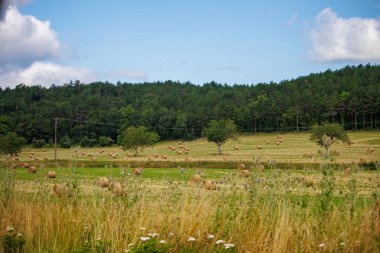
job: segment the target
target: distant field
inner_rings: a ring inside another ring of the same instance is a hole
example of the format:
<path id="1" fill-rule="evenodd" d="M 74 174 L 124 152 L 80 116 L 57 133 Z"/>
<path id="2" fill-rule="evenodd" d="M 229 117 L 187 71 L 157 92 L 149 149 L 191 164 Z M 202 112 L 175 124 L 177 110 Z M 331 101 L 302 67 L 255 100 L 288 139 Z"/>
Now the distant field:
<path id="1" fill-rule="evenodd" d="M 84 161 L 153 161 L 208 161 L 225 162 L 252 161 L 259 160 L 264 163 L 270 160 L 274 160 L 278 163 L 301 163 L 306 164 L 315 163 L 319 163 L 323 160 L 321 155 L 317 153 L 320 148 L 316 143 L 309 141 L 310 133 L 291 133 L 281 134 L 282 142 L 280 145 L 276 145 L 277 134 L 272 133 L 266 134 L 242 135 L 238 142 L 227 142 L 223 147 L 223 155 L 218 155 L 215 143 L 210 143 L 205 139 L 200 139 L 192 141 L 184 141 L 182 146 L 190 149 L 188 154 L 177 155 L 175 151 L 168 149 L 169 146 L 174 146 L 177 150 L 181 150 L 177 141 L 168 141 L 160 142 L 152 148 L 147 149 L 137 157 L 116 147 L 98 148 L 84 148 L 58 149 L 58 160 L 74 160 L 75 154 L 74 150 L 77 150 L 77 161 Z M 380 160 L 380 131 L 370 131 L 368 132 L 348 132 L 349 136 L 353 144 L 349 145 L 341 144 L 337 143 L 333 144 L 332 149 L 338 152 L 335 156 L 335 162 L 340 163 L 358 163 L 361 158 L 366 160 L 367 162 Z M 21 161 L 44 160 L 52 160 L 54 157 L 54 149 L 50 148 L 44 149 L 25 148 L 20 157 Z M 167 156 L 166 160 L 162 158 L 154 158 L 154 154 Z M 119 155 L 114 160 L 108 153 L 116 153 Z M 367 149 L 371 147 L 374 148 L 374 153 L 368 154 Z M 239 150 L 234 150 L 234 146 L 238 146 Z M 261 146 L 261 149 L 257 149 L 257 145 Z"/>

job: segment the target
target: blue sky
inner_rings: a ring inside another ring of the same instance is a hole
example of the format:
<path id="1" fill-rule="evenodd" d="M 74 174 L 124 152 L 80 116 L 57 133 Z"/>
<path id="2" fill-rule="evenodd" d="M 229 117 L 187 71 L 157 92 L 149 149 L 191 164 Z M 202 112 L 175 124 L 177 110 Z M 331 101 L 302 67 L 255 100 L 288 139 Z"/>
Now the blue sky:
<path id="1" fill-rule="evenodd" d="M 59 1 L 45 0 L 15 0 L 8 3 L 2 27 L 0 22 L 0 39 L 13 46 L 3 50 L 4 60 L 0 48 L 0 86 L 13 86 L 19 83 L 48 85 L 52 83 L 60 84 L 72 79 L 78 79 L 86 82 L 100 80 L 131 82 L 177 80 L 182 82 L 190 81 L 199 85 L 213 80 L 221 83 L 234 84 L 254 84 L 260 82 L 279 81 L 329 69 L 336 69 L 349 64 L 380 64 L 380 0 L 345 1 L 240 1 L 206 0 L 180 1 L 74 0 Z M 36 35 L 32 38 L 23 39 L 24 44 L 12 43 L 15 38 L 22 39 L 25 34 L 25 29 Z M 27 24 L 18 24 L 18 29 L 5 29 L 16 20 L 24 20 Z M 16 57 L 12 57 L 18 52 L 26 52 Z"/>

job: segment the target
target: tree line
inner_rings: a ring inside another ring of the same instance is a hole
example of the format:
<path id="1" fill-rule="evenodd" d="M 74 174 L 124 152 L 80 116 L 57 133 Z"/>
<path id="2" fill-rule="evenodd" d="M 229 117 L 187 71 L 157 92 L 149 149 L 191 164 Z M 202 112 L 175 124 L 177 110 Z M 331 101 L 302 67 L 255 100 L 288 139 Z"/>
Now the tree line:
<path id="1" fill-rule="evenodd" d="M 310 129 L 313 124 L 322 122 L 339 123 L 349 130 L 380 129 L 380 65 L 369 65 L 347 66 L 336 71 L 329 70 L 275 83 L 266 83 L 235 85 L 220 84 L 213 81 L 202 85 L 176 81 L 133 83 L 122 83 L 96 82 L 85 84 L 78 81 L 59 86 L 53 84 L 49 87 L 18 85 L 14 88 L 0 88 L 0 134 L 10 131 L 15 132 L 29 143 L 38 146 L 53 144 L 55 130 L 54 126 L 55 118 L 58 118 L 57 125 L 58 140 L 62 146 L 78 145 L 87 146 L 101 145 L 106 146 L 117 142 L 118 135 L 126 128 L 144 126 L 147 130 L 156 132 L 161 140 L 174 139 L 191 139 L 200 137 L 204 128 L 211 120 L 232 119 L 241 133 L 284 131 L 300 131 Z"/>

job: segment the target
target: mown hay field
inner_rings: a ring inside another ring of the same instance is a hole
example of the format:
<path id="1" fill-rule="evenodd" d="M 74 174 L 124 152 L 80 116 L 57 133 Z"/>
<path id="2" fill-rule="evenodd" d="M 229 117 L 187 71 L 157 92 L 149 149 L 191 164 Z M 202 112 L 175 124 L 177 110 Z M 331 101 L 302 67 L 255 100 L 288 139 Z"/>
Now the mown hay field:
<path id="1" fill-rule="evenodd" d="M 182 150 L 178 141 L 168 141 L 160 142 L 152 148 L 148 148 L 136 157 L 130 153 L 124 151 L 118 147 L 96 148 L 82 148 L 78 147 L 69 149 L 58 149 L 58 160 L 69 160 L 73 159 L 74 149 L 77 149 L 77 157 L 79 161 L 177 161 L 215 161 L 219 162 L 232 161 L 236 162 L 241 161 L 252 161 L 259 159 L 262 161 L 274 160 L 278 163 L 299 163 L 303 164 L 314 163 L 319 163 L 323 161 L 322 156 L 318 153 L 321 148 L 315 143 L 309 141 L 310 133 L 303 132 L 301 133 L 290 133 L 280 134 L 282 142 L 277 146 L 276 142 L 279 135 L 274 133 L 266 134 L 242 135 L 237 142 L 228 142 L 223 145 L 223 155 L 217 155 L 217 149 L 215 143 L 210 143 L 205 139 L 200 139 L 192 141 L 182 141 Z M 359 163 L 361 158 L 367 162 L 380 160 L 380 131 L 369 131 L 365 132 L 348 132 L 352 145 L 338 143 L 334 143 L 332 147 L 335 153 L 335 162 L 340 163 Z M 35 160 L 40 161 L 54 159 L 54 149 L 50 148 L 44 149 L 25 148 L 19 157 L 23 161 L 31 161 Z M 374 148 L 373 154 L 366 151 L 370 148 Z M 184 148 L 189 147 L 188 154 L 185 154 Z M 117 154 L 116 158 L 112 158 L 111 154 Z M 167 147 L 174 147 L 174 151 Z M 239 149 L 233 149 L 236 145 Z M 177 154 L 178 150 L 182 154 Z"/>
<path id="2" fill-rule="evenodd" d="M 201 140 L 181 143 L 190 149 L 187 158 L 234 163 L 233 169 L 209 168 L 186 166 L 163 168 L 145 167 L 140 176 L 134 175 L 134 167 L 129 161 L 135 159 L 143 161 L 154 160 L 156 154 L 168 156 L 164 160 L 185 161 L 185 156 L 174 154 L 167 146 L 179 146 L 178 141 L 161 143 L 136 158 L 129 156 L 125 162 L 125 154 L 118 147 L 108 148 L 92 162 L 97 166 L 87 167 L 85 162 L 92 158 L 85 153 L 97 154 L 102 148 L 59 149 L 59 159 L 67 159 L 68 163 L 47 163 L 33 158 L 46 156 L 52 160 L 53 149 L 25 149 L 18 161 L 3 162 L 0 178 L 0 236 L 11 242 L 1 248 L 4 252 L 21 247 L 27 252 L 278 252 L 380 252 L 380 173 L 378 168 L 365 169 L 356 161 L 362 158 L 372 161 L 379 161 L 380 132 L 349 133 L 353 145 L 334 144 L 332 148 L 341 153 L 327 162 L 317 153 L 318 145 L 308 141 L 308 133 L 282 135 L 282 143 L 278 145 L 272 143 L 278 135 L 268 134 L 241 137 L 239 143 L 227 143 L 224 147 L 224 155 L 215 155 L 216 146 Z M 303 168 L 295 170 L 281 168 L 276 165 L 263 167 L 262 163 L 270 159 L 292 163 L 296 160 Z M 10 167 L 12 163 L 25 163 L 35 163 L 37 173 L 29 173 L 27 169 L 18 166 L 14 171 Z M 236 167 L 242 161 L 249 161 L 248 171 L 245 175 Z M 115 160 L 106 153 L 118 152 L 119 156 Z M 48 171 L 55 171 L 55 178 L 47 178 Z M 374 148 L 373 154 L 366 153 L 368 148 Z M 102 180 L 108 181 L 106 187 L 101 187 Z M 317 167 L 310 168 L 310 163 L 319 163 Z M 194 181 L 194 175 L 199 175 L 200 181 Z M 304 157 L 305 152 L 314 156 Z M 209 182 L 215 187 L 207 188 Z M 261 149 L 256 149 L 256 145 L 261 145 Z"/>

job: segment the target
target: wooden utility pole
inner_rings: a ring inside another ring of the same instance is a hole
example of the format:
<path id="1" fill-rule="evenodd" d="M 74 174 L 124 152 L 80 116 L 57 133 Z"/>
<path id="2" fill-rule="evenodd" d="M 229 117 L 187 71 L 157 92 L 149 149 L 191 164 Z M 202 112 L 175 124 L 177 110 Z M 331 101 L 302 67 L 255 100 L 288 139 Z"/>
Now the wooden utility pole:
<path id="1" fill-rule="evenodd" d="M 58 118 L 56 117 L 54 118 L 55 122 L 55 137 L 54 152 L 54 157 L 56 161 L 57 159 L 57 128 Z"/>

